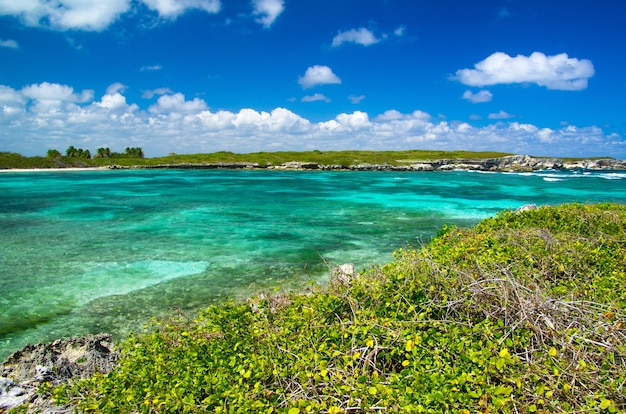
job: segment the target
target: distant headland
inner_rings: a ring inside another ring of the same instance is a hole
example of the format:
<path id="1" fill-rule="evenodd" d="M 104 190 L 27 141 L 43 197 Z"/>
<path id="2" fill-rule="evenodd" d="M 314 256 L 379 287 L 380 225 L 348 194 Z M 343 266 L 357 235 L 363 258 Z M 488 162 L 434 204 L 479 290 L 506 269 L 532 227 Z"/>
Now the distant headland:
<path id="1" fill-rule="evenodd" d="M 0 152 L 0 170 L 11 171 L 40 169 L 44 170 L 89 168 L 122 169 L 253 169 L 298 170 L 365 171 L 439 171 L 462 170 L 503 172 L 508 171 L 567 170 L 626 170 L 626 160 L 620 160 L 608 157 L 580 158 L 554 158 L 491 152 L 405 150 L 403 151 L 324 151 L 284 152 L 262 152 L 241 154 L 229 152 L 220 152 L 201 154 L 171 154 L 164 157 L 144 158 L 142 148 L 133 148 L 122 153 L 99 150 L 93 158 L 88 151 L 68 151 L 63 155 L 57 151 L 49 151 L 46 157 L 26 157 L 16 153 Z"/>

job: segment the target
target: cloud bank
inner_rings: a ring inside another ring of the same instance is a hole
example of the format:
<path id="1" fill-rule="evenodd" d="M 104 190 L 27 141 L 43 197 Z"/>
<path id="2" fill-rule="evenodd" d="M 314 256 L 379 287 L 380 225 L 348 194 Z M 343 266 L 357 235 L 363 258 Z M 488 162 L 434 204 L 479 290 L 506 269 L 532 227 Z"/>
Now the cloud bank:
<path id="1" fill-rule="evenodd" d="M 63 150 L 70 145 L 93 149 L 103 146 L 119 151 L 128 146 L 141 146 L 149 157 L 165 155 L 171 152 L 188 153 L 223 151 L 241 152 L 318 149 L 322 150 L 367 149 L 372 150 L 421 149 L 498 151 L 537 155 L 568 156 L 612 156 L 626 159 L 626 139 L 616 134 L 605 134 L 599 126 L 579 127 L 571 125 L 558 129 L 544 128 L 530 124 L 502 121 L 510 115 L 503 112 L 496 114 L 496 123 L 482 127 L 475 127 L 465 122 L 441 121 L 422 111 L 405 113 L 392 109 L 373 117 L 362 111 L 337 114 L 334 118 L 320 122 L 313 122 L 285 108 L 276 108 L 268 112 L 245 107 L 237 111 L 211 110 L 206 102 L 200 98 L 188 99 L 182 94 L 166 88 L 151 92 L 157 100 L 144 111 L 137 103 L 129 103 L 124 95 L 125 86 L 119 83 L 111 85 L 103 96 L 96 100 L 92 90 L 75 91 L 71 86 L 44 82 L 17 90 L 0 84 L 0 148 L 28 155 L 44 155 L 47 149 Z"/>
<path id="2" fill-rule="evenodd" d="M 25 25 L 33 27 L 43 27 L 60 31 L 74 30 L 93 31 L 103 31 L 124 15 L 134 13 L 139 7 L 144 7 L 156 13 L 158 17 L 167 20 L 174 20 L 189 11 L 196 10 L 212 14 L 220 13 L 222 6 L 221 0 L 53 0 L 0 0 L 0 16 L 12 16 L 21 20 Z M 270 27 L 284 10 L 284 0 L 252 0 L 251 5 L 256 21 L 266 27 Z M 14 47 L 9 43 L 1 46 L 6 47 Z"/>
<path id="3" fill-rule="evenodd" d="M 547 56 L 540 52 L 535 52 L 528 56 L 519 55 L 512 57 L 505 53 L 495 52 L 484 60 L 475 64 L 473 69 L 459 69 L 452 78 L 466 85 L 478 87 L 500 84 L 525 83 L 533 83 L 550 89 L 572 91 L 585 89 L 588 85 L 588 79 L 594 75 L 594 67 L 591 61 L 586 59 L 569 58 L 565 53 L 551 56 Z"/>

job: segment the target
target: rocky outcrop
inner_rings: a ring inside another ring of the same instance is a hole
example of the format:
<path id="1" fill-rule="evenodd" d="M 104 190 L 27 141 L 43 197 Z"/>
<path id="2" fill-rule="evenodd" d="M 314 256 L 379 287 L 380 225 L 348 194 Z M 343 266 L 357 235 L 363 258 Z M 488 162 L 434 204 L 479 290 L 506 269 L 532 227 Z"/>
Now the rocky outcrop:
<path id="1" fill-rule="evenodd" d="M 115 165 L 108 167 L 111 169 L 258 169 L 264 167 L 258 163 L 248 162 L 217 162 L 215 163 L 191 163 L 169 164 L 147 165 L 127 167 Z"/>
<path id="2" fill-rule="evenodd" d="M 72 379 L 87 378 L 96 373 L 108 373 L 113 369 L 119 357 L 113 346 L 113 342 L 111 336 L 107 334 L 101 334 L 75 338 L 62 339 L 48 344 L 29 345 L 11 355 L 2 365 L 0 369 L 0 413 L 22 404 L 28 404 L 28 412 L 50 414 L 73 413 L 72 407 L 61 407 L 54 405 L 49 396 L 38 394 L 38 385 L 44 382 L 57 385 Z"/>
<path id="3" fill-rule="evenodd" d="M 287 169 L 294 170 L 292 169 L 303 170 L 315 170 L 320 168 L 320 164 L 313 162 L 304 162 L 293 161 L 284 163 L 279 166 L 274 167 L 274 169 Z"/>
<path id="4" fill-rule="evenodd" d="M 250 162 L 233 162 L 164 164 L 128 167 L 113 165 L 107 168 L 114 169 L 263 169 L 286 170 L 314 170 L 337 171 L 444 171 L 461 170 L 484 171 L 532 171 L 549 169 L 560 170 L 584 169 L 591 170 L 626 170 L 626 161 L 607 158 L 603 159 L 566 161 L 556 158 L 549 158 L 533 157 L 526 155 L 516 155 L 499 158 L 479 159 L 447 159 L 418 161 L 401 165 L 362 163 L 348 166 L 336 164 L 332 165 L 325 165 L 314 162 L 296 161 L 291 161 L 275 166 Z"/>
<path id="5" fill-rule="evenodd" d="M 264 167 L 274 169 L 335 170 L 364 171 L 444 171 L 461 170 L 504 172 L 513 171 L 533 171 L 550 169 L 555 170 L 574 170 L 578 169 L 589 170 L 626 170 L 626 160 L 608 159 L 566 161 L 556 158 L 547 158 L 533 157 L 526 155 L 515 155 L 500 158 L 478 159 L 446 159 L 421 161 L 405 165 L 373 164 L 364 163 L 349 166 L 337 165 L 323 165 L 315 163 L 295 162 L 290 162 L 274 167 Z"/>

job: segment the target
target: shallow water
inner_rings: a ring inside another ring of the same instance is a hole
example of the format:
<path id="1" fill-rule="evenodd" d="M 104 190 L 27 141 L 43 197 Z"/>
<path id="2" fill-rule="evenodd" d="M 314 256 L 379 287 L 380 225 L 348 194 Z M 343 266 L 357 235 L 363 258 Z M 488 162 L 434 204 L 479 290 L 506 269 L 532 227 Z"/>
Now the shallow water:
<path id="1" fill-rule="evenodd" d="M 626 203 L 626 172 L 568 173 L 553 172 L 519 173 L 434 172 L 430 173 L 168 170 L 164 171 L 89 171 L 0 173 L 0 360 L 29 342 L 48 341 L 64 336 L 110 331 L 119 339 L 132 330 L 141 330 L 148 318 L 165 314 L 178 307 L 190 313 L 228 297 L 241 297 L 259 289 L 300 286 L 310 281 L 323 281 L 329 271 L 325 263 L 354 263 L 360 269 L 390 261 L 392 252 L 398 248 L 428 241 L 444 223 L 469 226 L 504 209 L 513 209 L 528 203 L 542 204 L 607 201 Z"/>

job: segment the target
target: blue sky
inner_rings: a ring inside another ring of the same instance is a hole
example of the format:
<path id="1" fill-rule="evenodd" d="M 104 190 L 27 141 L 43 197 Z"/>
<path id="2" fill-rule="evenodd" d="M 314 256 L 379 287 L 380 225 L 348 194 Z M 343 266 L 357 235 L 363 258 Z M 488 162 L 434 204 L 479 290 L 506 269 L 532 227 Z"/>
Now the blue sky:
<path id="1" fill-rule="evenodd" d="M 434 0 L 19 0 L 0 0 L 0 150 L 43 156 L 49 148 L 63 151 L 70 145 L 95 151 L 99 146 L 122 152 L 125 147 L 141 146 L 149 157 L 176 153 L 367 149 L 371 150 L 424 149 L 499 151 L 533 155 L 626 157 L 626 2 L 619 0 Z"/>

